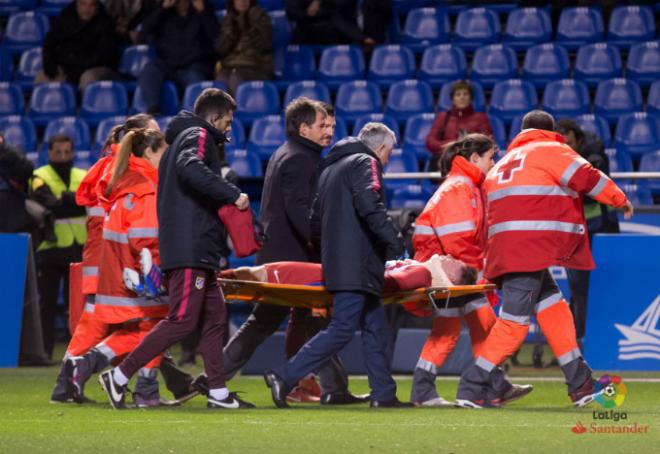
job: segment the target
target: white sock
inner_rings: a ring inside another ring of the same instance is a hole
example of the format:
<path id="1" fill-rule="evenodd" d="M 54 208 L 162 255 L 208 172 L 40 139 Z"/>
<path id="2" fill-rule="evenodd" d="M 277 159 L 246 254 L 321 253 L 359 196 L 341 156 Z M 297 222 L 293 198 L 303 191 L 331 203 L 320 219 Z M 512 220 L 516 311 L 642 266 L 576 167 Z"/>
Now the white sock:
<path id="1" fill-rule="evenodd" d="M 121 386 L 124 386 L 128 384 L 129 380 L 122 372 L 119 367 L 117 367 L 113 369 L 113 378 L 115 382 Z"/>
<path id="2" fill-rule="evenodd" d="M 209 395 L 212 399 L 217 400 L 222 400 L 226 399 L 229 395 L 229 391 L 225 386 L 224 388 L 220 388 L 212 389 L 209 390 Z"/>

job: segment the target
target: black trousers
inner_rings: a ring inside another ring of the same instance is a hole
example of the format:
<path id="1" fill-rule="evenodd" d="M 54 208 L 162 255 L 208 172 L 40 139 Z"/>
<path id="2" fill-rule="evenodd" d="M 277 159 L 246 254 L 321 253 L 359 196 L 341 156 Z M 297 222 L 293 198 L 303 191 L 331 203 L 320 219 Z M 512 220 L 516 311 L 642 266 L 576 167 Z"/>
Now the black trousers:
<path id="1" fill-rule="evenodd" d="M 570 307 L 573 315 L 576 332 L 576 338 L 580 341 L 585 337 L 585 331 L 587 312 L 589 285 L 591 270 L 579 270 L 566 268 L 570 293 Z"/>
<path id="2" fill-rule="evenodd" d="M 40 305 L 42 329 L 45 351 L 49 358 L 51 358 L 56 338 L 56 319 L 57 315 L 67 315 L 69 306 L 69 265 L 40 264 L 37 267 L 39 294 L 40 292 Z M 64 306 L 64 311 L 60 311 L 57 306 L 59 290 L 61 285 L 63 286 Z M 68 323 L 65 323 L 66 329 L 68 329 Z"/>

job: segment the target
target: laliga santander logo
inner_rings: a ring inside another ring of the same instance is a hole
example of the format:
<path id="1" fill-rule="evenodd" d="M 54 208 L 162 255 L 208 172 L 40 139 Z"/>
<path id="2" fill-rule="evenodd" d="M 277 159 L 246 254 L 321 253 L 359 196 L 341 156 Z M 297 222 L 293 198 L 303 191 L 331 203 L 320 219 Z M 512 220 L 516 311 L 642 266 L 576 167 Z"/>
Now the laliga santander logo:
<path id="1" fill-rule="evenodd" d="M 603 408 L 611 409 L 612 408 L 620 407 L 624 401 L 627 394 L 627 388 L 621 377 L 614 375 L 607 375 L 607 374 L 600 377 L 600 378 L 596 383 L 596 389 L 598 393 L 595 399 Z"/>

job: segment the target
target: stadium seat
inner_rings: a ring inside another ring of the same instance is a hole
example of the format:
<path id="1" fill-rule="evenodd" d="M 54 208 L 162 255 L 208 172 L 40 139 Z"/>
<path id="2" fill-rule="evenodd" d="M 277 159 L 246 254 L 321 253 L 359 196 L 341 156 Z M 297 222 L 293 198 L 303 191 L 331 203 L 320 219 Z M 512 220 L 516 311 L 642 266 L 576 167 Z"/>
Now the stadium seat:
<path id="1" fill-rule="evenodd" d="M 314 80 L 316 68 L 314 53 L 310 46 L 298 45 L 290 45 L 285 48 L 280 48 L 276 50 L 276 60 L 279 52 L 282 56 L 280 69 L 276 63 L 276 77 L 275 82 L 279 89 L 285 89 L 292 83 L 303 80 Z"/>
<path id="2" fill-rule="evenodd" d="M 483 89 L 480 83 L 473 81 L 471 81 L 473 96 L 472 104 L 475 111 L 480 111 L 482 112 L 486 110 L 486 103 Z M 438 99 L 438 111 L 443 111 L 450 110 L 452 106 L 451 93 L 451 87 L 453 83 L 458 81 L 450 81 L 442 86 Z"/>
<path id="3" fill-rule="evenodd" d="M 324 48 L 321 55 L 318 70 L 317 80 L 324 83 L 331 89 L 337 89 L 341 83 L 358 79 L 364 79 L 365 65 L 363 55 L 361 49 L 355 46 L 341 45 Z"/>
<path id="4" fill-rule="evenodd" d="M 39 12 L 27 11 L 12 14 L 9 18 L 4 34 L 3 45 L 10 51 L 15 54 L 19 54 L 31 48 L 41 45 L 49 28 L 49 22 L 47 17 Z"/>
<path id="5" fill-rule="evenodd" d="M 40 12 L 48 16 L 55 16 L 59 15 L 62 9 L 69 4 L 73 0 L 40 0 L 39 12 Z M 27 0 L 32 3 L 36 3 L 36 0 Z"/>
<path id="6" fill-rule="evenodd" d="M 640 162 L 639 172 L 660 172 L 660 149 L 651 152 L 645 153 L 642 157 Z M 647 184 L 651 191 L 654 196 L 660 195 L 660 179 L 650 179 Z"/>
<path id="7" fill-rule="evenodd" d="M 514 117 L 524 114 L 534 109 L 538 106 L 538 100 L 535 88 L 531 83 L 525 80 L 514 79 L 502 81 L 495 84 L 491 97 L 490 106 L 490 113 L 499 118 L 507 124 L 510 124 Z"/>
<path id="8" fill-rule="evenodd" d="M 268 11 L 268 13 L 271 19 L 272 27 L 272 43 L 274 48 L 286 47 L 291 40 L 292 32 L 291 24 L 287 18 L 285 10 Z"/>
<path id="9" fill-rule="evenodd" d="M 110 132 L 115 126 L 125 123 L 127 117 L 122 115 L 106 118 L 100 121 L 96 129 L 94 142 L 92 146 L 92 154 L 99 156 L 98 155 Z"/>
<path id="10" fill-rule="evenodd" d="M 622 47 L 627 47 L 637 43 L 652 40 L 655 36 L 655 20 L 651 8 L 646 6 L 619 6 L 613 10 L 610 18 L 608 30 L 608 41 L 613 44 Z"/>
<path id="11" fill-rule="evenodd" d="M 222 89 L 226 91 L 227 87 L 221 82 L 217 81 L 202 81 L 195 83 L 189 84 L 185 89 L 183 99 L 182 98 L 181 108 L 186 110 L 193 111 L 194 107 L 194 103 L 197 98 L 202 91 L 207 88 L 217 88 Z"/>
<path id="12" fill-rule="evenodd" d="M 390 114 L 398 121 L 400 125 L 405 123 L 407 117 L 414 114 L 428 112 L 433 112 L 434 108 L 433 103 L 433 97 L 430 85 L 423 81 L 413 79 L 394 83 L 390 88 L 388 92 L 386 106 L 386 113 Z"/>
<path id="13" fill-rule="evenodd" d="M 554 43 L 546 43 L 531 47 L 526 51 L 523 67 L 522 77 L 526 80 L 532 82 L 536 88 L 543 88 L 548 82 L 569 77 L 570 66 L 568 54 L 565 48 Z"/>
<path id="14" fill-rule="evenodd" d="M 164 134 L 167 128 L 167 127 L 174 117 L 172 116 L 160 116 L 156 118 L 156 122 L 157 122 L 161 131 Z"/>
<path id="15" fill-rule="evenodd" d="M 417 184 L 415 185 L 407 185 L 403 187 L 395 189 L 390 204 L 390 209 L 416 208 L 423 209 L 428 201 L 431 197 L 432 193 L 422 185 Z"/>
<path id="16" fill-rule="evenodd" d="M 385 89 L 394 82 L 407 79 L 414 78 L 416 71 L 414 54 L 408 47 L 399 45 L 382 45 L 375 48 L 372 54 L 367 75 L 367 79 L 379 85 L 381 89 Z"/>
<path id="17" fill-rule="evenodd" d="M 660 79 L 651 85 L 649 92 L 647 96 L 647 112 L 660 117 Z"/>
<path id="18" fill-rule="evenodd" d="M 0 117 L 0 129 L 3 133 L 5 143 L 21 149 L 26 153 L 36 151 L 37 140 L 35 128 L 33 122 L 27 117 L 16 115 L 12 115 L 10 116 Z"/>
<path id="19" fill-rule="evenodd" d="M 265 115 L 278 114 L 281 108 L 279 94 L 276 87 L 272 82 L 262 81 L 250 81 L 244 82 L 238 86 L 235 97 L 237 105 L 236 116 L 246 125 L 251 125 L 256 119 Z"/>
<path id="20" fill-rule="evenodd" d="M 439 44 L 426 49 L 423 54 L 419 70 L 419 78 L 430 84 L 432 88 L 436 89 L 440 88 L 442 84 L 455 79 L 462 79 L 466 77 L 466 57 L 464 51 L 459 47 L 449 44 Z"/>
<path id="21" fill-rule="evenodd" d="M 610 145 L 612 139 L 611 136 L 610 127 L 606 119 L 600 115 L 590 114 L 583 114 L 575 117 L 575 120 L 581 128 L 585 131 L 591 132 L 597 135 L 603 142 L 606 147 Z"/>
<path id="22" fill-rule="evenodd" d="M 50 138 L 56 135 L 65 135 L 71 138 L 73 142 L 73 146 L 74 150 L 90 150 L 90 130 L 88 125 L 83 119 L 72 116 L 68 116 L 66 117 L 62 117 L 49 121 L 46 127 L 43 138 L 43 142 L 46 147 Z"/>
<path id="23" fill-rule="evenodd" d="M 414 153 L 406 151 L 401 148 L 394 148 L 388 162 L 384 169 L 384 172 L 417 172 L 419 169 L 417 158 Z"/>
<path id="24" fill-rule="evenodd" d="M 93 163 L 98 159 L 88 150 L 75 150 L 73 161 L 73 165 L 78 168 L 86 170 L 90 168 Z"/>
<path id="25" fill-rule="evenodd" d="M 617 47 L 605 42 L 583 45 L 579 48 L 576 59 L 574 77 L 584 82 L 590 87 L 596 87 L 600 81 L 621 76 L 622 66 L 620 52 Z"/>
<path id="26" fill-rule="evenodd" d="M 577 50 L 583 44 L 602 41 L 604 37 L 604 30 L 603 19 L 600 10 L 596 8 L 578 7 L 562 8 L 557 29 L 556 38 L 556 42 L 571 51 Z"/>
<path id="27" fill-rule="evenodd" d="M 507 141 L 506 128 L 505 124 L 501 119 L 496 116 L 488 114 L 488 119 L 493 133 L 493 137 L 499 149 L 506 149 L 508 143 Z"/>
<path id="28" fill-rule="evenodd" d="M 261 161 L 258 155 L 243 149 L 236 149 L 234 150 L 228 150 L 226 153 L 227 162 L 239 177 L 263 177 Z"/>
<path id="29" fill-rule="evenodd" d="M 119 72 L 133 78 L 137 79 L 145 64 L 154 59 L 155 55 L 154 49 L 147 45 L 133 45 L 125 48 L 122 52 L 119 65 Z M 124 82 L 124 84 L 129 91 L 134 91 L 137 84 L 136 80 L 129 80 Z"/>
<path id="30" fill-rule="evenodd" d="M 564 79 L 551 82 L 545 88 L 542 101 L 542 108 L 550 113 L 557 118 L 566 117 L 573 117 L 581 114 L 588 113 L 590 104 L 589 94 L 587 86 L 582 82 L 571 79 Z"/>
<path id="31" fill-rule="evenodd" d="M 653 199 L 651 191 L 647 183 L 640 182 L 638 183 L 624 183 L 619 185 L 626 195 L 630 201 L 634 206 L 645 205 L 653 205 Z"/>
<path id="32" fill-rule="evenodd" d="M 267 161 L 279 146 L 286 141 L 286 135 L 284 121 L 282 115 L 267 115 L 255 120 L 250 132 L 247 148 L 248 151 L 256 154 L 262 161 Z"/>
<path id="33" fill-rule="evenodd" d="M 228 135 L 230 142 L 225 144 L 225 149 L 241 149 L 245 148 L 246 144 L 246 136 L 245 129 L 241 121 L 234 117 L 231 124 L 231 130 Z"/>
<path id="34" fill-rule="evenodd" d="M 12 56 L 6 48 L 0 46 L 0 81 L 11 81 L 13 74 L 13 61 Z"/>
<path id="35" fill-rule="evenodd" d="M 258 0 L 258 5 L 262 7 L 264 10 L 269 11 L 281 10 L 284 9 L 284 0 Z"/>
<path id="36" fill-rule="evenodd" d="M 23 115 L 25 110 L 23 95 L 20 88 L 17 84 L 6 82 L 0 82 L 0 116 L 13 115 Z"/>
<path id="37" fill-rule="evenodd" d="M 383 111 L 382 96 L 380 90 L 377 85 L 372 82 L 361 80 L 349 82 L 341 84 L 337 92 L 336 103 L 337 114 L 343 117 L 345 121 L 351 124 L 359 117 L 371 113 L 379 113 Z"/>
<path id="38" fill-rule="evenodd" d="M 407 14 L 402 35 L 402 43 L 408 46 L 415 52 L 421 52 L 429 46 L 449 41 L 450 26 L 449 19 L 443 9 L 439 8 L 418 8 L 412 10 Z"/>
<path id="39" fill-rule="evenodd" d="M 40 126 L 45 124 L 52 119 L 63 116 L 75 115 L 76 106 L 75 95 L 73 86 L 67 83 L 53 82 L 35 86 L 31 96 L 28 113 L 30 117 L 36 125 Z"/>
<path id="40" fill-rule="evenodd" d="M 594 112 L 602 116 L 609 122 L 614 124 L 621 115 L 642 110 L 642 93 L 638 84 L 635 81 L 619 78 L 602 81 L 599 84 L 595 95 L 594 104 Z"/>
<path id="41" fill-rule="evenodd" d="M 336 124 L 333 136 L 331 140 L 330 148 L 337 142 L 347 137 L 348 135 L 348 128 L 346 123 L 344 119 L 340 116 L 336 116 Z"/>
<path id="42" fill-rule="evenodd" d="M 634 170 L 633 161 L 629 154 L 621 150 L 617 150 L 616 148 L 606 148 L 605 152 L 609 159 L 609 167 L 610 173 L 615 172 L 630 172 Z"/>
<path id="43" fill-rule="evenodd" d="M 5 16 L 22 11 L 35 9 L 37 4 L 37 0 L 2 0 L 0 3 L 0 15 Z"/>
<path id="44" fill-rule="evenodd" d="M 515 51 L 511 47 L 500 44 L 493 44 L 478 48 L 475 53 L 472 62 L 471 79 L 475 80 L 480 83 L 485 88 L 491 88 L 499 81 L 518 77 L 517 58 Z"/>
<path id="45" fill-rule="evenodd" d="M 459 13 L 455 23 L 454 36 L 453 42 L 465 50 L 472 51 L 483 45 L 494 43 L 500 41 L 500 21 L 498 15 L 490 9 L 484 8 L 471 8 Z"/>
<path id="46" fill-rule="evenodd" d="M 93 128 L 103 119 L 110 116 L 125 115 L 128 110 L 128 96 L 125 88 L 121 83 L 110 81 L 97 81 L 89 84 L 83 93 L 80 112 L 81 117 L 87 121 Z"/>
<path id="47" fill-rule="evenodd" d="M 42 58 L 41 47 L 36 47 L 23 52 L 20 58 L 16 76 L 16 81 L 24 91 L 31 91 L 34 86 L 34 79 L 38 72 L 42 70 Z"/>
<path id="48" fill-rule="evenodd" d="M 406 122 L 402 146 L 404 150 L 415 154 L 418 160 L 427 161 L 431 155 L 430 151 L 425 147 L 426 139 L 434 121 L 436 116 L 434 113 L 421 113 L 409 117 Z"/>
<path id="49" fill-rule="evenodd" d="M 389 127 L 395 134 L 397 143 L 401 142 L 400 141 L 400 129 L 398 124 L 396 120 L 392 117 L 388 115 L 380 113 L 374 113 L 361 116 L 357 118 L 353 127 L 352 134 L 353 136 L 357 136 L 359 132 L 365 124 L 371 122 L 375 122 L 382 123 Z"/>
<path id="50" fill-rule="evenodd" d="M 409 13 L 411 10 L 424 7 L 433 5 L 435 1 L 431 0 L 392 0 L 392 5 L 393 11 L 397 14 L 402 14 Z"/>
<path id="51" fill-rule="evenodd" d="M 628 153 L 634 158 L 639 158 L 642 154 L 657 150 L 660 142 L 660 118 L 648 114 L 643 112 L 637 112 L 624 115 L 618 120 L 615 135 L 615 145 L 617 149 Z"/>
<path id="52" fill-rule="evenodd" d="M 521 51 L 533 45 L 550 41 L 552 38 L 552 25 L 550 16 L 548 12 L 541 8 L 520 8 L 513 11 L 508 15 L 505 30 L 503 42 L 518 51 Z"/>
<path id="53" fill-rule="evenodd" d="M 175 84 L 170 81 L 166 81 L 161 85 L 160 102 L 160 111 L 163 116 L 172 116 L 177 114 L 179 110 L 179 105 L 178 92 Z M 142 96 L 141 87 L 137 87 L 131 104 L 130 113 L 135 114 L 147 111 L 148 107 Z"/>
<path id="54" fill-rule="evenodd" d="M 641 85 L 646 87 L 655 81 L 660 79 L 660 41 L 651 41 L 631 46 L 628 56 L 626 70 L 627 77 L 638 82 Z"/>
<path id="55" fill-rule="evenodd" d="M 298 81 L 290 84 L 286 90 L 284 98 L 284 104 L 285 108 L 292 100 L 301 96 L 327 103 L 330 103 L 330 93 L 328 87 L 323 83 L 312 80 L 306 80 L 304 81 Z"/>
<path id="56" fill-rule="evenodd" d="M 515 138 L 517 134 L 521 132 L 521 128 L 523 115 L 520 115 L 513 118 L 509 131 L 508 139 L 509 143 Z M 501 156 L 501 152 L 504 150 L 500 150 L 500 155 L 499 153 L 498 158 L 502 157 Z"/>

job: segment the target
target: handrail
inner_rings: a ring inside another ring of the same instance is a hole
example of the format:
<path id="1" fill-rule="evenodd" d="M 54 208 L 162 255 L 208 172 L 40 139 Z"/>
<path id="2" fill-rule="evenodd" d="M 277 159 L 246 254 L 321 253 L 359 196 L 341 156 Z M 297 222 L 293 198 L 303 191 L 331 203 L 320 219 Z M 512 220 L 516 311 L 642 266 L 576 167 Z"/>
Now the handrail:
<path id="1" fill-rule="evenodd" d="M 397 180 L 406 179 L 437 179 L 442 178 L 442 174 L 439 172 L 390 172 L 383 175 L 385 179 Z M 612 172 L 610 176 L 615 179 L 660 179 L 660 172 Z"/>

